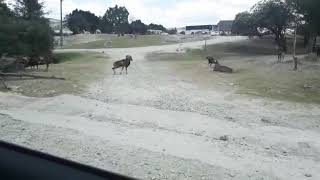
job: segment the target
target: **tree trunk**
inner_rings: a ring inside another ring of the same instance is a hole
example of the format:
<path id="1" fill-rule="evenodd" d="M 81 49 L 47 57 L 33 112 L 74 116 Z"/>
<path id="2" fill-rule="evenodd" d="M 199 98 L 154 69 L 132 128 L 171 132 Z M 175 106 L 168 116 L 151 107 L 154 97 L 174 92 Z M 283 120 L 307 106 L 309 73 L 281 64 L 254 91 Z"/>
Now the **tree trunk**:
<path id="1" fill-rule="evenodd" d="M 308 45 L 307 49 L 307 53 L 311 53 L 314 52 L 314 48 L 315 44 L 316 35 L 313 34 L 315 33 L 311 33 L 309 37 Z"/>
<path id="2" fill-rule="evenodd" d="M 297 57 L 293 57 L 294 63 L 294 70 L 295 72 L 298 68 L 298 58 Z"/>
<path id="3" fill-rule="evenodd" d="M 297 35 L 297 27 L 296 27 L 294 32 L 294 36 L 293 49 L 293 53 L 294 67 L 295 72 L 298 68 L 298 58 L 296 56 L 296 49 Z"/>
<path id="4" fill-rule="evenodd" d="M 312 52 L 316 52 L 316 46 L 317 36 L 315 35 L 313 39 L 312 50 Z"/>

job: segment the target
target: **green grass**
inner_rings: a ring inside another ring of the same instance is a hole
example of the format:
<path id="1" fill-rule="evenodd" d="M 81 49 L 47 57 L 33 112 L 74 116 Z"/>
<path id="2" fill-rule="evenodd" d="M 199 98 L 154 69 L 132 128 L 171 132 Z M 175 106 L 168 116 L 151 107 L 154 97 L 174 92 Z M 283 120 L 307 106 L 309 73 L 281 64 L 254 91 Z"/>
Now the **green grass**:
<path id="1" fill-rule="evenodd" d="M 168 42 L 166 42 L 161 39 L 161 36 L 151 35 L 146 35 L 142 36 L 138 36 L 137 39 L 131 38 L 127 36 L 119 37 L 112 37 L 111 39 L 112 43 L 112 48 L 123 48 L 138 47 L 151 46 L 160 45 L 171 44 Z M 67 49 L 89 49 L 108 48 L 104 45 L 108 44 L 106 42 L 110 40 L 104 39 L 100 40 L 90 42 L 68 45 L 67 45 L 62 48 Z"/>
<path id="2" fill-rule="evenodd" d="M 83 58 L 80 58 L 84 55 L 80 53 L 66 52 L 68 53 L 58 53 L 54 54 L 54 59 L 55 57 L 56 61 L 55 63 L 62 63 L 70 61 L 80 60 Z"/>

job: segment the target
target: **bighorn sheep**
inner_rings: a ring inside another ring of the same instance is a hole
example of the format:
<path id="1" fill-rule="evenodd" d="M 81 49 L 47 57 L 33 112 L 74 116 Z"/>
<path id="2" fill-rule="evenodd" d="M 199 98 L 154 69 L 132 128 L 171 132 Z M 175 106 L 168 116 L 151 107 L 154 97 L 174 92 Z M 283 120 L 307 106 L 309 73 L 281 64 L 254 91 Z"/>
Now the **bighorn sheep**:
<path id="1" fill-rule="evenodd" d="M 233 69 L 230 68 L 226 66 L 221 66 L 219 62 L 216 60 L 214 60 L 213 64 L 215 64 L 215 68 L 214 66 L 213 71 L 221 72 L 228 73 L 233 73 Z"/>
<path id="2" fill-rule="evenodd" d="M 213 57 L 209 56 L 205 58 L 208 60 L 208 64 L 210 67 L 214 64 L 215 60 Z"/>
<path id="3" fill-rule="evenodd" d="M 127 71 L 127 69 L 130 65 L 131 61 L 133 61 L 132 56 L 128 55 L 127 55 L 125 59 L 118 61 L 114 62 L 113 66 L 115 66 L 111 69 L 115 72 L 113 73 L 116 74 L 115 68 L 116 69 L 121 67 L 122 69 L 121 73 L 120 74 L 122 73 L 124 68 L 126 69 L 126 74 L 128 74 Z"/>

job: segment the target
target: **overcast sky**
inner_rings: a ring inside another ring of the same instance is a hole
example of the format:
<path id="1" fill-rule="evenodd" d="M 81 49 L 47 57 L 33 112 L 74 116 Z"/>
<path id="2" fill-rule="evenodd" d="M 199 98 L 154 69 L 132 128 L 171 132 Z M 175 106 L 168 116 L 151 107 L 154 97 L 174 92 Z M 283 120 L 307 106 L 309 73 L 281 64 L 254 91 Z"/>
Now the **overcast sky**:
<path id="1" fill-rule="evenodd" d="M 108 8 L 118 4 L 127 7 L 130 14 L 130 19 L 141 19 L 143 22 L 148 24 L 152 22 L 158 24 L 162 24 L 167 27 L 182 27 L 188 25 L 210 24 L 214 24 L 221 20 L 232 20 L 238 12 L 248 10 L 259 0 L 63 0 L 64 8 L 64 15 L 75 9 L 89 10 L 99 16 L 102 16 Z M 49 13 L 48 17 L 59 19 L 59 4 L 60 0 L 43 0 L 45 3 L 46 9 Z M 12 1 L 14 0 L 7 0 Z"/>

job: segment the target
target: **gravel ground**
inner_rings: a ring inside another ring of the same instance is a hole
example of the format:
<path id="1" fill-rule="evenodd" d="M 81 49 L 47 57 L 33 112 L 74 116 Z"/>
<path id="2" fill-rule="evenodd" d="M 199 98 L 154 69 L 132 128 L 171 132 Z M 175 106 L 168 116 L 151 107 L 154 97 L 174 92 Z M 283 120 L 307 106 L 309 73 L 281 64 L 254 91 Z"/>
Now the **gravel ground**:
<path id="1" fill-rule="evenodd" d="M 158 62 L 151 62 L 144 58 L 150 52 L 174 52 L 179 45 L 123 49 L 109 49 L 89 50 L 98 52 L 103 51 L 114 60 L 122 58 L 126 54 L 131 54 L 134 58 L 133 64 L 129 71 L 129 75 L 106 76 L 104 80 L 93 83 L 86 93 L 81 96 L 65 95 L 47 98 L 38 98 L 24 97 L 16 94 L 0 93 L 0 135 L 1 139 L 60 156 L 141 179 L 248 179 L 257 180 L 290 179 L 294 180 L 309 179 L 315 180 L 320 179 L 320 141 L 320 106 L 313 104 L 301 104 L 278 101 L 234 94 L 232 91 L 221 92 L 209 87 L 205 88 L 199 86 L 178 76 L 169 68 Z M 208 43 L 216 43 L 240 40 L 240 37 L 222 37 L 209 40 Z M 193 48 L 200 47 L 204 42 L 183 43 L 183 48 Z M 112 73 L 111 69 L 107 69 L 106 74 Z M 85 50 L 68 50 L 72 51 L 87 51 Z"/>

